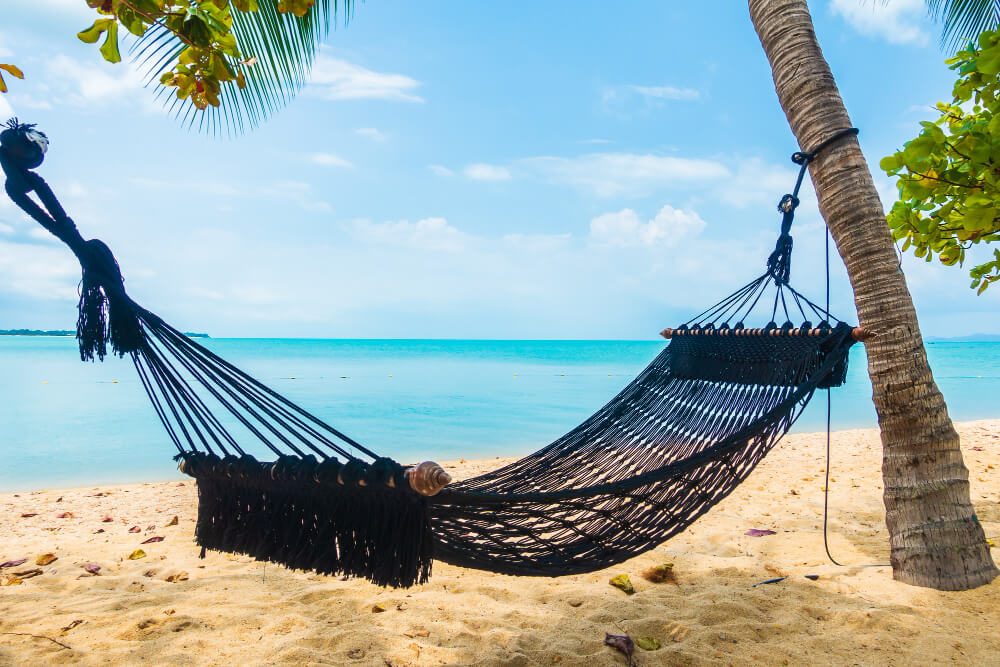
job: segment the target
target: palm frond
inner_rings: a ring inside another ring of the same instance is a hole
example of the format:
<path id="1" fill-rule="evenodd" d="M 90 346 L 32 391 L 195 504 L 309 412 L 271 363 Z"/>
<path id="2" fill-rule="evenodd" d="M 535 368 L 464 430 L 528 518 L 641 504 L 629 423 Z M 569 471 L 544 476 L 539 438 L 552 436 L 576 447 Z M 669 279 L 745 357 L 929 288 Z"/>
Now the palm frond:
<path id="1" fill-rule="evenodd" d="M 233 10 L 233 33 L 244 59 L 257 58 L 257 63 L 241 68 L 247 84 L 242 90 L 233 82 L 223 82 L 220 95 L 221 105 L 200 111 L 188 101 L 177 99 L 173 89 L 159 85 L 160 76 L 171 69 L 184 45 L 170 30 L 158 25 L 133 42 L 130 52 L 133 62 L 144 72 L 147 86 L 157 87 L 156 96 L 177 119 L 187 126 L 215 135 L 221 134 L 237 135 L 257 127 L 289 103 L 306 82 L 317 53 L 338 16 L 342 15 L 346 24 L 352 12 L 353 0 L 318 0 L 302 18 L 277 11 L 277 0 L 258 0 L 259 10 L 250 14 Z"/>
<path id="2" fill-rule="evenodd" d="M 943 24 L 940 42 L 942 48 L 950 52 L 962 49 L 969 40 L 975 41 L 979 34 L 987 30 L 996 30 L 1000 25 L 1000 0 L 925 0 L 929 14 L 937 21 Z"/>

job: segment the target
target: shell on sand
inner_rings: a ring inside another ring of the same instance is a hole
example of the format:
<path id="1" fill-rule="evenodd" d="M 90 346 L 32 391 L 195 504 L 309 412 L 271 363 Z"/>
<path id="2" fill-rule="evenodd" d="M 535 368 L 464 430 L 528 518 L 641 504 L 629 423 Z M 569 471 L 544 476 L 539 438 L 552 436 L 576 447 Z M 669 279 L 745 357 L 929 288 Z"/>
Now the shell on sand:
<path id="1" fill-rule="evenodd" d="M 448 484 L 452 481 L 452 477 L 437 462 L 425 461 L 414 467 L 407 470 L 406 475 L 412 489 L 421 495 L 430 496 L 436 495 Z"/>

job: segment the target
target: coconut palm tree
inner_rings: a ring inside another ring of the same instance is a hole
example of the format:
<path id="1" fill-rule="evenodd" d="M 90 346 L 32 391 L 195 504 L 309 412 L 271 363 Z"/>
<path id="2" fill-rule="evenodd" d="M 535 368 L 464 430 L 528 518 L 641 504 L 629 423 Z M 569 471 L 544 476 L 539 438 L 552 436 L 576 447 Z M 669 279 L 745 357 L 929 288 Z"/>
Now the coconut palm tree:
<path id="1" fill-rule="evenodd" d="M 894 577 L 902 582 L 945 590 L 962 590 L 986 584 L 1000 573 L 991 558 L 985 536 L 970 501 L 968 474 L 959 447 L 959 438 L 929 368 L 914 307 L 902 272 L 872 177 L 856 138 L 850 137 L 826 149 L 810 166 L 810 174 L 818 197 L 820 209 L 848 271 L 861 324 L 878 335 L 867 343 L 870 375 L 883 445 L 884 499 Z M 852 124 L 829 67 L 818 44 L 806 0 L 749 0 L 750 16 L 769 61 L 778 98 L 800 146 L 806 150 Z"/>
<path id="2" fill-rule="evenodd" d="M 239 86 L 233 81 L 222 81 L 220 94 L 222 104 L 200 110 L 190 103 L 175 96 L 176 88 L 160 86 L 158 82 L 162 74 L 171 70 L 190 40 L 159 19 L 141 37 L 134 39 L 130 50 L 133 61 L 147 75 L 147 83 L 157 87 L 156 95 L 182 122 L 210 133 L 239 133 L 256 127 L 290 102 L 306 82 L 317 53 L 339 16 L 345 24 L 353 11 L 353 0 L 233 0 L 231 7 L 232 35 L 247 65 L 240 68 L 245 77 L 245 86 Z"/>
<path id="3" fill-rule="evenodd" d="M 974 39 L 982 32 L 996 29 L 1000 23 L 1000 0 L 926 0 L 926 5 L 931 16 L 942 23 L 941 47 L 952 52 L 969 39 Z"/>

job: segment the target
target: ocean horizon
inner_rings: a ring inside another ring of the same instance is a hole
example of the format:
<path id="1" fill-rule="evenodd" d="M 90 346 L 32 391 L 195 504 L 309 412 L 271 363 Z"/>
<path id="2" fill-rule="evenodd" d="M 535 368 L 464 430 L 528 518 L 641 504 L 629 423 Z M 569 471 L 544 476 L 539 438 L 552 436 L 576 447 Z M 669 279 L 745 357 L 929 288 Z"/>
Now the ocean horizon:
<path id="1" fill-rule="evenodd" d="M 660 340 L 545 340 L 209 338 L 199 342 L 369 448 L 403 462 L 523 456 L 547 444 L 587 418 L 636 376 L 668 343 Z M 1 336 L 0 341 L 0 398 L 6 413 L 2 429 L 5 465 L 0 473 L 0 490 L 24 490 L 181 479 L 172 458 L 176 451 L 159 422 L 128 359 L 108 358 L 102 363 L 80 363 L 72 336 Z M 955 421 L 991 418 L 997 414 L 992 398 L 1000 387 L 1000 342 L 927 342 L 929 361 Z M 834 430 L 877 426 L 863 345 L 856 345 L 851 352 L 847 384 L 832 391 Z M 792 428 L 796 432 L 820 431 L 826 428 L 826 398 L 821 391 Z"/>

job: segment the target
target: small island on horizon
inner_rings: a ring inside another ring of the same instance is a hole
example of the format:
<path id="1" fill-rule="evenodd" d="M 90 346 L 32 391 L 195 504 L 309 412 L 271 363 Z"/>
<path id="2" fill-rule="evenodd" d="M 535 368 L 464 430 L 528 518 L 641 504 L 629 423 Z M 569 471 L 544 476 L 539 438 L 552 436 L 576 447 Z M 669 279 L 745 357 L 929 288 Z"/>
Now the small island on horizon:
<path id="1" fill-rule="evenodd" d="M 0 336 L 56 336 L 61 337 L 72 336 L 76 337 L 76 331 L 66 330 L 47 330 L 25 329 L 0 329 Z M 184 332 L 184 335 L 193 338 L 211 338 L 207 333 Z"/>

